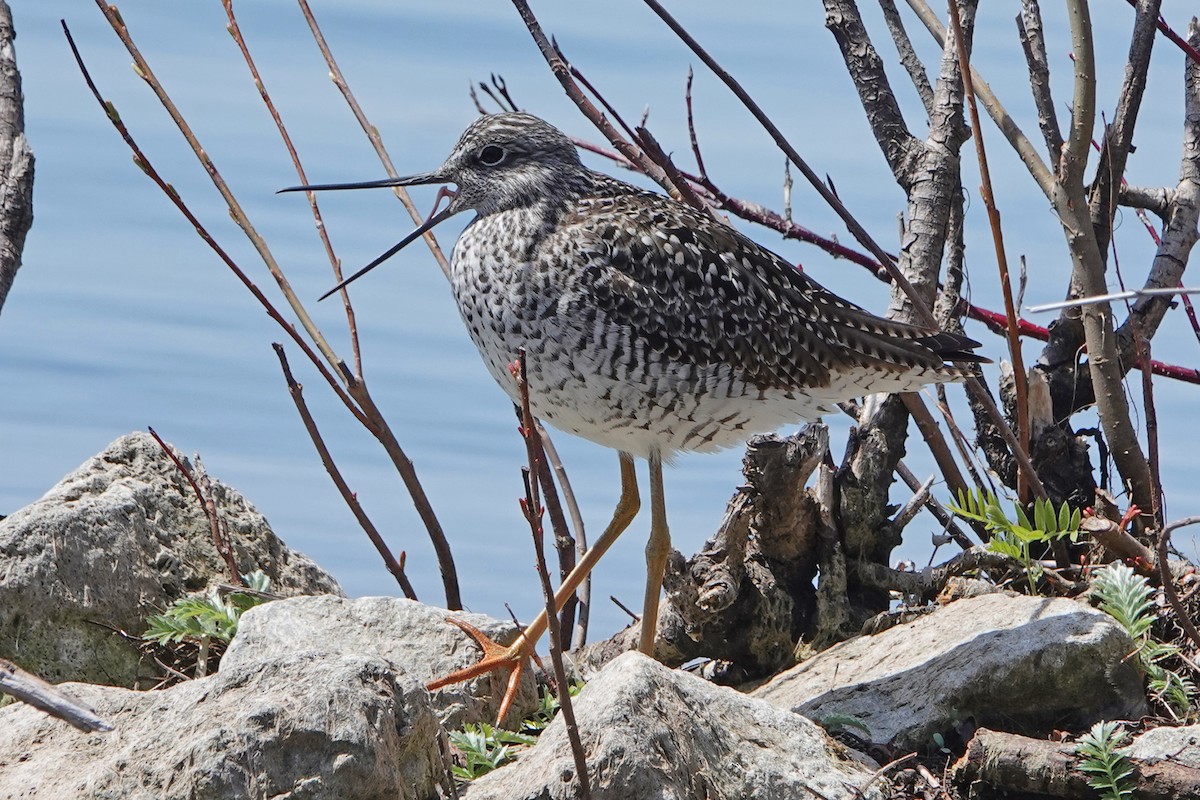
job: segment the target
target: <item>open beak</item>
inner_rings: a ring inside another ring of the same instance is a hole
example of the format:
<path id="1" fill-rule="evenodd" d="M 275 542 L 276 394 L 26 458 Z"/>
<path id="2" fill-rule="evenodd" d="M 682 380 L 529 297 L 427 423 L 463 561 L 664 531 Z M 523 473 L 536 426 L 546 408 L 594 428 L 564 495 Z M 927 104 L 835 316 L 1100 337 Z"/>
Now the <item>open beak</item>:
<path id="1" fill-rule="evenodd" d="M 276 193 L 307 191 L 338 190 L 401 187 L 434 184 L 444 184 L 449 181 L 437 171 L 410 176 L 363 182 L 296 186 L 282 189 Z M 386 260 L 434 227 L 455 214 L 461 209 L 455 208 L 453 200 L 447 208 L 431 217 L 397 244 L 322 295 L 317 301 L 326 299 Z"/>

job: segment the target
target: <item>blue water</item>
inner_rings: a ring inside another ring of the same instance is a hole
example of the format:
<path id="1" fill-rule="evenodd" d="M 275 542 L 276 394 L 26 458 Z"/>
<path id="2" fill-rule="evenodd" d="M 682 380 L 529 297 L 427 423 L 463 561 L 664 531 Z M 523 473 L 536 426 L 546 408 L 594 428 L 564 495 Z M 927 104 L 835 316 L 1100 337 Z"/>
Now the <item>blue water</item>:
<path id="1" fill-rule="evenodd" d="M 130 155 L 84 88 L 58 26 L 65 16 L 105 96 L 113 101 L 148 156 L 259 285 L 283 308 L 279 293 L 161 108 L 129 67 L 129 58 L 91 3 L 19 0 L 13 4 L 27 106 L 28 135 L 37 156 L 36 215 L 21 271 L 0 317 L 0 514 L 19 509 L 117 436 L 150 426 L 250 497 L 287 541 L 330 568 L 352 595 L 398 592 L 321 468 L 286 391 L 271 344 L 282 333 L 130 160 Z M 528 620 L 541 603 L 528 532 L 517 508 L 523 450 L 508 401 L 492 383 L 462 329 L 444 277 L 419 244 L 356 286 L 354 294 L 369 385 L 415 465 L 455 549 L 465 601 L 471 608 L 503 617 L 505 601 Z M 552 78 L 512 8 L 500 2 L 398 3 L 364 0 L 313 5 L 352 87 L 404 172 L 437 165 L 474 114 L 466 87 L 501 73 L 519 104 L 577 135 L 597 139 Z M 303 198 L 273 193 L 298 181 L 227 34 L 220 5 L 127 0 L 120 9 L 135 38 L 337 350 L 350 358 L 340 305 L 311 302 L 333 283 Z M 903 201 L 865 124 L 818 4 L 760 3 L 674 2 L 681 19 L 754 94 L 819 173 L 831 175 L 842 198 L 885 245 L 892 245 Z M 657 137 L 690 166 L 682 96 L 687 66 L 696 61 L 638 2 L 536 5 L 545 27 L 633 123 L 647 105 Z M 241 26 L 314 181 L 370 179 L 384 174 L 335 89 L 294 5 L 280 0 L 238 4 Z M 410 574 L 423 600 L 440 601 L 440 584 L 428 540 L 389 462 L 291 346 L 292 366 L 348 480 L 394 549 L 407 551 Z M 780 209 L 783 158 L 717 81 L 698 66 L 694 95 L 708 171 L 727 192 Z M 1068 270 L 1061 230 L 1027 177 L 990 126 L 986 133 L 1012 258 L 1026 253 L 1032 276 L 1026 302 L 1057 301 Z M 682 458 L 667 477 L 668 507 L 676 546 L 690 554 L 713 532 L 739 475 L 740 451 Z M 1128 176 L 1135 184 L 1174 184 L 1178 172 L 1181 56 L 1161 42 Z M 358 192 L 320 198 L 337 254 L 351 270 L 389 247 L 412 225 L 387 192 Z M 986 9 L 976 61 L 1029 134 L 1039 142 L 1009 8 Z M 1191 430 L 1179 419 L 1190 410 L 1188 388 L 1159 380 L 1158 399 L 1170 516 L 1197 513 Z M 606 596 L 639 604 L 646 522 L 640 519 L 596 572 L 594 633 L 606 634 L 626 621 Z M 561 434 L 557 439 L 594 537 L 607 519 L 617 491 L 616 456 Z M 762 230 L 747 229 L 834 289 L 882 312 L 887 293 L 857 268 Z M 1102 102 L 1111 117 L 1131 13 L 1120 3 L 1097 4 Z M 985 306 L 999 307 L 983 209 L 969 177 L 972 287 Z M 852 240 L 810 189 L 797 183 L 793 198 L 795 218 L 817 231 Z M 1123 215 L 1117 243 L 1126 274 L 1140 277 L 1152 249 L 1132 215 Z M 1159 359 L 1194 364 L 1197 343 L 1179 314 L 1154 342 Z M 927 562 L 932 521 L 920 518 L 897 556 Z M 1058 96 L 1069 98 L 1068 45 L 1059 35 L 1050 49 Z M 921 476 L 933 471 L 916 441 L 908 461 Z M 901 70 L 890 75 L 907 104 L 916 98 Z M 993 358 L 1001 355 L 1000 340 L 975 327 Z M 438 230 L 447 248 L 465 219 Z M 834 453 L 844 446 L 845 424 L 834 420 Z M 933 52 L 914 22 L 910 28 L 923 54 Z M 909 124 L 922 136 L 925 115 L 913 110 Z M 427 210 L 434 192 L 420 189 L 416 201 Z M 1185 4 L 1167 2 L 1181 26 Z"/>

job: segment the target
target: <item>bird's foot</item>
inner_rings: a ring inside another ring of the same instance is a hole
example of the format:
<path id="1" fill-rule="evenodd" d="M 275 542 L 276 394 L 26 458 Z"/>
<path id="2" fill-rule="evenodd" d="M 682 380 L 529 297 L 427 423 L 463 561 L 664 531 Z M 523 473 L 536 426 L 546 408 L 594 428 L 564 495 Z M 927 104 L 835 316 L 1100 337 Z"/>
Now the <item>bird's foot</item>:
<path id="1" fill-rule="evenodd" d="M 529 641 L 524 633 L 511 645 L 506 646 L 497 643 L 475 626 L 454 617 L 447 617 L 446 621 L 460 628 L 474 640 L 483 651 L 483 656 L 476 664 L 456 671 L 427 684 L 426 688 L 431 691 L 468 680 L 501 669 L 510 671 L 507 686 L 497 714 L 496 726 L 502 724 L 516 696 L 524 670 L 533 652 L 534 643 Z"/>

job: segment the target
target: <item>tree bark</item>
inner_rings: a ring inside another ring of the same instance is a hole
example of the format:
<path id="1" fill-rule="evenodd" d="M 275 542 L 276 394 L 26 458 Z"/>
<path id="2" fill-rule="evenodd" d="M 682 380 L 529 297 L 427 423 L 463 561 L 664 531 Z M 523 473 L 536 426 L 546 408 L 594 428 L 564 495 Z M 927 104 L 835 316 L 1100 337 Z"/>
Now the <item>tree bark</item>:
<path id="1" fill-rule="evenodd" d="M 24 134 L 23 98 L 20 74 L 17 68 L 13 43 L 15 35 L 10 8 L 5 0 L 0 0 L 0 311 L 20 266 L 25 239 L 33 218 L 32 194 L 34 174 L 34 157 Z"/>

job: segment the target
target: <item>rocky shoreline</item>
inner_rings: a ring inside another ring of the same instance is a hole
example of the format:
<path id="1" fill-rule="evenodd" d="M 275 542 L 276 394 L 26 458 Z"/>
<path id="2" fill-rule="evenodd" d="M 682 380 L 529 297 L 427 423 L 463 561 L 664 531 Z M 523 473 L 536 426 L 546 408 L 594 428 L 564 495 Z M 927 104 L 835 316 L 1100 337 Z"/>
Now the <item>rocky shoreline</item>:
<path id="1" fill-rule="evenodd" d="M 19 702 L 0 707 L 0 798 L 140 797 L 155 798 L 469 798 L 578 797 L 578 783 L 563 723 L 556 719 L 517 760 L 463 787 L 453 787 L 447 731 L 494 718 L 503 683 L 493 675 L 430 693 L 424 683 L 478 658 L 475 646 L 445 620 L 447 611 L 400 598 L 346 598 L 330 574 L 282 542 L 241 494 L 211 479 L 237 562 L 262 569 L 281 598 L 247 610 L 216 674 L 144 691 L 157 670 L 115 630 L 138 637 L 148 618 L 179 598 L 227 580 L 206 519 L 173 464 L 149 435 L 131 434 L 115 442 L 31 505 L 0 522 L 0 655 L 47 679 L 113 725 L 113 731 L 86 734 Z M 1143 679 L 1127 656 L 1135 648 L 1127 633 L 1107 615 L 1079 601 L 996 593 L 959 600 L 878 634 L 847 640 L 785 670 L 748 693 L 723 687 L 610 644 L 605 656 L 577 662 L 587 683 L 575 702 L 594 798 L 886 798 L 894 795 L 883 765 L 910 752 L 965 751 L 955 774 L 988 797 L 967 743 L 992 730 L 1043 740 L 1062 730 L 1080 732 L 1101 719 L 1136 720 L 1148 711 Z M 1128 747 L 1142 765 L 1162 761 L 1200 777 L 1200 726 L 1150 730 Z M 516 636 L 512 625 L 469 613 L 463 617 L 495 637 Z M 527 677 L 513 717 L 529 712 L 538 701 L 534 678 Z"/>

